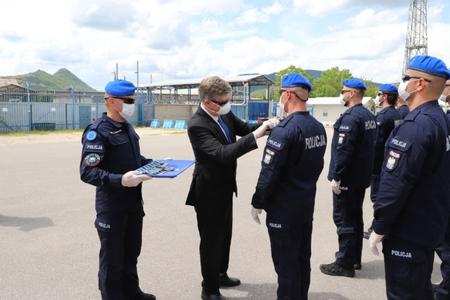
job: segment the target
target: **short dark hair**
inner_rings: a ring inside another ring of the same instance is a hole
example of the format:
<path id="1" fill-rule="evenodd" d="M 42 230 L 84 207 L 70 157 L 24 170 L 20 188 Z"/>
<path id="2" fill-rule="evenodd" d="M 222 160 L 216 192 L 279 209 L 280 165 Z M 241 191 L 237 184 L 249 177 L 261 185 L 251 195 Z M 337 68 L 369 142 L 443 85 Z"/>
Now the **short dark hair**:
<path id="1" fill-rule="evenodd" d="M 396 105 L 398 98 L 398 94 L 394 93 L 385 93 L 387 96 L 387 101 L 389 105 Z"/>

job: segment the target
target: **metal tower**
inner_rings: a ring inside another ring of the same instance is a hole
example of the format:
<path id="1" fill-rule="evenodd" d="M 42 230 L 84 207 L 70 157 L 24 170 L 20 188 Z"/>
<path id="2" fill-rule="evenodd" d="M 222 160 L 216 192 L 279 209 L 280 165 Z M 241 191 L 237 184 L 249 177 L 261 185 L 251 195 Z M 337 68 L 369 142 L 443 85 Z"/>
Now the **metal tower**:
<path id="1" fill-rule="evenodd" d="M 405 52 L 403 72 L 405 70 L 411 58 L 417 55 L 428 55 L 428 46 L 427 23 L 427 0 L 411 0 L 410 4 L 409 13 L 409 18 L 407 31 Z"/>

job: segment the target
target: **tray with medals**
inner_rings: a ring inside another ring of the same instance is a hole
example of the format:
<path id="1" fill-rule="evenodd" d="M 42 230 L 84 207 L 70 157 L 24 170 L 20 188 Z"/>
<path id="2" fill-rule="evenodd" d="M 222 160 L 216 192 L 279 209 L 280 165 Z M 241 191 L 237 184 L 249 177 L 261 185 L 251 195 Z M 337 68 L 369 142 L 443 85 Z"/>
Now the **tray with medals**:
<path id="1" fill-rule="evenodd" d="M 165 159 L 163 160 L 154 160 L 147 164 L 141 167 L 136 170 L 142 174 L 145 174 L 157 178 L 174 178 L 183 172 L 196 162 L 192 160 L 181 160 Z"/>

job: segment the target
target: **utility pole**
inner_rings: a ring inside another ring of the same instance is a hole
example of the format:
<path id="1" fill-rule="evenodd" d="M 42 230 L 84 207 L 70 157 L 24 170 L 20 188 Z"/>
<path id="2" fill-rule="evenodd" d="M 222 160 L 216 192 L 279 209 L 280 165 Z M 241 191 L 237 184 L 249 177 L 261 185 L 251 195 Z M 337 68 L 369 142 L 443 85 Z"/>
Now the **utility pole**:
<path id="1" fill-rule="evenodd" d="M 139 61 L 137 61 L 136 66 L 136 72 L 135 72 L 137 77 L 136 86 L 138 89 L 139 87 Z"/>
<path id="2" fill-rule="evenodd" d="M 410 3 L 409 13 L 409 17 L 406 40 L 405 52 L 404 61 L 403 72 L 405 71 L 411 58 L 417 55 L 428 55 L 428 46 L 427 23 L 427 0 L 411 0 Z"/>

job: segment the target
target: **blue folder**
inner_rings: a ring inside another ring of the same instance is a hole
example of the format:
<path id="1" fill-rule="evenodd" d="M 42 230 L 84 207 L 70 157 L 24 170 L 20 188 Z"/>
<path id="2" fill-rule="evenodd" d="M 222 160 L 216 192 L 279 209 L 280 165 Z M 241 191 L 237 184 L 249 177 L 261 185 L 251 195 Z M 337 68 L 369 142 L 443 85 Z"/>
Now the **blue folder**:
<path id="1" fill-rule="evenodd" d="M 136 170 L 142 174 L 146 174 L 154 178 L 174 178 L 183 172 L 196 162 L 193 160 L 177 160 L 170 159 L 166 160 L 159 160 L 153 161 L 146 165 Z"/>

